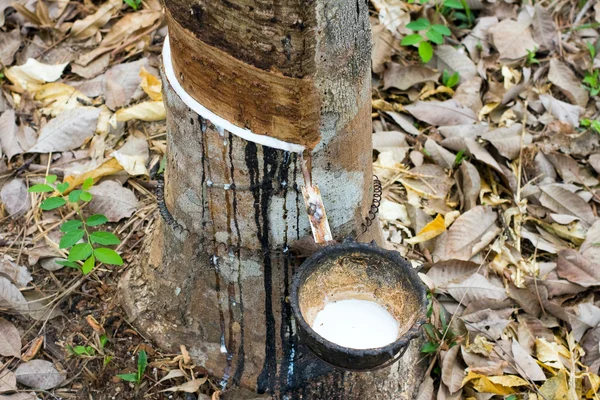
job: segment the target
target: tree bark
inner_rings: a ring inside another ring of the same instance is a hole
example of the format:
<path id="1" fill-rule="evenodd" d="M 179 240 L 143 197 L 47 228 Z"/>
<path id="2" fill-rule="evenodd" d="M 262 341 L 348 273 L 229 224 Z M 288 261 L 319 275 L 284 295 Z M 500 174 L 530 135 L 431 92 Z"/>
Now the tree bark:
<path id="1" fill-rule="evenodd" d="M 298 340 L 288 298 L 291 277 L 301 261 L 289 250 L 311 234 L 300 188 L 303 184 L 299 156 L 241 139 L 197 115 L 175 93 L 169 81 L 163 78 L 164 96 L 167 112 L 168 154 L 165 184 L 165 201 L 173 217 L 183 230 L 160 221 L 148 239 L 136 266 L 132 267 L 120 282 L 121 303 L 135 325 L 161 347 L 175 352 L 184 343 L 195 361 L 206 367 L 228 389 L 241 387 L 283 399 L 411 399 L 423 375 L 417 348 L 413 346 L 399 362 L 376 372 L 352 373 L 339 370 L 315 358 Z M 186 0 L 166 1 L 174 69 L 179 82 L 190 95 L 213 112 L 239 126 L 260 134 L 307 146 L 312 157 L 312 179 L 320 187 L 335 240 L 360 234 L 372 200 L 371 158 L 370 37 L 367 3 L 363 0 L 202 0 L 192 3 Z M 381 231 L 377 223 L 358 239 L 381 242 Z"/>

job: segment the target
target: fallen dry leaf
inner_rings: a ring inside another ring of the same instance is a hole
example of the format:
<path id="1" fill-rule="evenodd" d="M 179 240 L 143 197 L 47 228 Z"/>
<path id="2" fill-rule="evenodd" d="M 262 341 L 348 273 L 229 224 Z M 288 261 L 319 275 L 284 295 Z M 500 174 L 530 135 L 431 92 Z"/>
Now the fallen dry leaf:
<path id="1" fill-rule="evenodd" d="M 138 206 L 138 202 L 133 192 L 129 189 L 125 188 L 118 182 L 108 180 L 94 186 L 89 190 L 93 196 L 92 200 L 89 204 L 88 209 L 93 213 L 97 213 L 105 215 L 110 222 L 117 222 L 122 219 L 129 217 L 134 213 Z"/>
<path id="2" fill-rule="evenodd" d="M 7 184 L 4 185 L 0 191 L 0 198 L 2 201 L 5 210 L 12 219 L 16 219 L 25 214 L 30 209 L 31 205 L 30 196 L 27 191 L 27 187 L 22 179 L 14 179 Z"/>
<path id="3" fill-rule="evenodd" d="M 123 171 L 123 168 L 115 158 L 110 158 L 110 159 L 101 164 L 100 166 L 92 170 L 76 176 L 67 176 L 63 181 L 69 183 L 69 188 L 64 192 L 67 194 L 74 189 L 82 185 L 85 180 L 89 178 L 93 179 L 94 183 L 98 182 L 101 178 L 112 175 L 121 171 Z"/>
<path id="4" fill-rule="evenodd" d="M 506 292 L 499 279 L 493 278 L 487 278 L 478 273 L 474 273 L 467 278 L 460 282 L 447 284 L 447 292 L 457 301 L 461 301 L 465 306 L 474 301 L 479 301 L 488 299 L 501 301 L 507 298 Z"/>
<path id="5" fill-rule="evenodd" d="M 22 313 L 26 313 L 28 309 L 27 301 L 26 300 L 18 288 L 7 279 L 0 276 L 0 308 L 6 309 L 10 311 L 16 311 Z"/>
<path id="6" fill-rule="evenodd" d="M 425 226 L 415 237 L 405 240 L 406 243 L 413 245 L 427 241 L 433 238 L 438 236 L 447 230 L 444 221 L 444 216 L 438 214 L 436 218 Z"/>
<path id="7" fill-rule="evenodd" d="M 491 242 L 498 234 L 500 230 L 496 223 L 497 215 L 490 206 L 477 206 L 461 215 L 448 230 L 448 236 L 446 244 L 446 253 L 448 259 L 468 260 Z"/>
<path id="8" fill-rule="evenodd" d="M 464 385 L 462 385 L 465 375 L 465 366 L 460 360 L 459 356 L 460 348 L 459 344 L 451 348 L 443 355 L 442 366 L 442 380 L 449 390 L 451 394 L 456 392 Z"/>
<path id="9" fill-rule="evenodd" d="M 72 150 L 81 146 L 94 134 L 100 113 L 100 109 L 91 107 L 79 107 L 64 112 L 60 114 L 41 128 L 37 143 L 28 151 L 34 153 L 43 153 Z"/>
<path id="10" fill-rule="evenodd" d="M 528 24 L 520 21 L 516 21 L 509 19 L 505 19 L 489 29 L 493 38 L 493 42 L 500 54 L 500 59 L 511 60 L 517 60 L 527 56 L 527 51 L 533 51 L 540 46 L 533 40 Z"/>
<path id="11" fill-rule="evenodd" d="M 403 66 L 397 63 L 392 63 L 387 68 L 383 74 L 384 90 L 392 87 L 401 90 L 406 90 L 415 85 L 430 81 L 436 81 L 439 79 L 440 73 L 438 72 L 423 66 Z"/>
<path id="12" fill-rule="evenodd" d="M 584 88 L 580 80 L 567 65 L 554 58 L 550 60 L 550 67 L 548 75 L 548 79 L 565 94 L 571 102 L 585 108 L 588 102 L 589 98 L 588 92 Z"/>
<path id="13" fill-rule="evenodd" d="M 44 64 L 39 62 L 32 58 L 29 58 L 25 64 L 20 66 L 14 66 L 6 69 L 5 72 L 6 77 L 16 86 L 23 90 L 26 90 L 31 87 L 44 83 L 53 82 L 59 79 L 68 63 L 53 65 Z"/>
<path id="14" fill-rule="evenodd" d="M 162 101 L 147 101 L 125 108 L 119 110 L 113 115 L 116 122 L 126 122 L 131 120 L 152 121 L 160 121 L 166 119 L 166 110 Z"/>
<path id="15" fill-rule="evenodd" d="M 554 42 L 558 40 L 557 36 L 558 30 L 552 16 L 551 10 L 545 8 L 540 4 L 536 2 L 532 22 L 533 40 L 541 45 L 539 47 L 549 50 L 553 50 L 557 44 Z"/>
<path id="16" fill-rule="evenodd" d="M 146 168 L 146 164 L 149 158 L 149 150 L 146 138 L 141 133 L 137 136 L 132 134 L 121 148 L 111 154 L 128 173 L 133 176 L 142 175 L 149 175 L 149 174 Z"/>
<path id="17" fill-rule="evenodd" d="M 0 372 L 0 393 L 11 392 L 17 390 L 17 383 L 15 374 L 11 370 L 5 369 Z"/>
<path id="18" fill-rule="evenodd" d="M 34 98 L 39 101 L 41 101 L 44 106 L 41 110 L 46 115 L 56 116 L 66 111 L 81 107 L 83 105 L 91 105 L 93 101 L 75 88 L 66 84 L 58 82 L 52 82 L 36 88 Z"/>
<path id="19" fill-rule="evenodd" d="M 596 286 L 600 285 L 600 270 L 597 265 L 575 250 L 570 249 L 560 251 L 557 264 L 557 272 L 560 277 L 584 287 Z"/>
<path id="20" fill-rule="evenodd" d="M 51 362 L 43 360 L 33 360 L 19 365 L 15 371 L 17 382 L 21 384 L 29 387 L 47 390 L 55 388 L 64 381 L 64 377 L 55 368 Z"/>
<path id="21" fill-rule="evenodd" d="M 7 357 L 14 357 L 19 358 L 21 354 L 21 339 L 20 334 L 16 327 L 10 322 L 0 317 L 0 355 Z"/>
<path id="22" fill-rule="evenodd" d="M 541 192 L 539 200 L 542 205 L 559 214 L 568 214 L 576 217 L 580 219 L 585 223 L 590 225 L 595 221 L 595 217 L 589 204 L 576 194 L 556 184 L 539 185 Z"/>
<path id="23" fill-rule="evenodd" d="M 40 349 L 41 349 L 44 342 L 44 336 L 37 336 L 31 343 L 25 352 L 22 356 L 21 359 L 23 362 L 27 362 L 33 359 L 38 353 Z"/>
<path id="24" fill-rule="evenodd" d="M 469 108 L 461 105 L 456 101 L 451 99 L 444 101 L 418 101 L 415 103 L 404 107 L 408 112 L 418 119 L 434 126 L 447 126 L 469 124 L 475 123 L 477 120 L 476 114 Z"/>
<path id="25" fill-rule="evenodd" d="M 9 259 L 9 256 L 5 255 L 3 259 L 0 259 L 0 275 L 4 276 L 20 287 L 25 287 L 28 283 L 32 281 L 32 277 L 29 271 L 26 266 L 19 265 Z"/>
<path id="26" fill-rule="evenodd" d="M 91 14 L 84 18 L 76 20 L 71 28 L 70 34 L 73 38 L 81 40 L 89 38 L 95 35 L 111 18 L 115 14 L 120 10 L 122 3 L 120 0 L 109 0 L 101 6 L 98 9 L 94 14 Z"/>
<path id="27" fill-rule="evenodd" d="M 435 58 L 429 63 L 433 64 L 438 71 L 442 71 L 446 70 L 450 73 L 458 72 L 460 77 L 461 82 L 467 81 L 473 79 L 477 74 L 476 66 L 471 60 L 463 51 L 459 50 L 452 46 L 448 45 L 440 45 L 435 47 Z"/>
<path id="28" fill-rule="evenodd" d="M 582 113 L 582 108 L 578 106 L 567 103 L 556 99 L 549 95 L 545 94 L 544 95 L 540 95 L 540 99 L 545 108 L 549 113 L 560 121 L 565 122 L 574 127 L 578 127 L 579 125 L 580 114 Z"/>
<path id="29" fill-rule="evenodd" d="M 0 66 L 9 66 L 13 63 L 15 55 L 21 45 L 21 40 L 20 33 L 19 29 L 14 29 L 8 32 L 4 32 L 0 31 Z M 0 10 L 2 7 L 0 5 Z M 1 15 L 2 11 L 0 11 Z"/>
<path id="30" fill-rule="evenodd" d="M 535 359 L 529 355 L 525 349 L 517 340 L 513 339 L 512 344 L 512 351 L 514 359 L 515 364 L 520 373 L 524 378 L 535 381 L 545 381 L 546 377 L 543 371 L 540 366 L 536 363 Z"/>
<path id="31" fill-rule="evenodd" d="M 162 390 L 160 392 L 181 392 L 194 393 L 198 391 L 200 387 L 207 381 L 207 377 L 198 379 L 194 379 L 183 384 Z"/>
<path id="32" fill-rule="evenodd" d="M 0 136 L 0 143 L 3 153 L 7 155 L 9 161 L 15 155 L 22 154 L 24 150 L 19 142 L 19 129 L 16 123 L 16 119 L 15 112 L 11 109 L 9 109 L 0 116 L 0 132 L 3 132 Z"/>

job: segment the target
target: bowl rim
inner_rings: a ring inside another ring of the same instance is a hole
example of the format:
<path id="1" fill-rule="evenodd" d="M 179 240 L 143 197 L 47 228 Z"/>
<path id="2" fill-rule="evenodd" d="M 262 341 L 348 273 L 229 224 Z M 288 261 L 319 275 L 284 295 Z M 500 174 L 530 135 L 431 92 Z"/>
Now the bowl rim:
<path id="1" fill-rule="evenodd" d="M 400 256 L 398 252 L 381 248 L 374 243 L 362 243 L 351 241 L 346 241 L 341 243 L 329 245 L 324 247 L 306 259 L 296 272 L 292 281 L 290 300 L 292 311 L 296 320 L 304 331 L 315 341 L 334 351 L 356 357 L 372 356 L 374 357 L 386 353 L 392 357 L 400 350 L 420 335 L 420 328 L 426 321 L 426 312 L 427 302 L 425 286 L 407 260 Z M 408 275 L 408 279 L 413 287 L 420 301 L 420 306 L 417 311 L 417 317 L 410 328 L 396 340 L 382 347 L 359 349 L 342 346 L 326 339 L 315 331 L 306 321 L 300 310 L 299 299 L 299 289 L 302 280 L 310 274 L 318 263 L 324 259 L 329 258 L 342 251 L 356 251 L 373 254 L 387 259 L 405 269 Z"/>

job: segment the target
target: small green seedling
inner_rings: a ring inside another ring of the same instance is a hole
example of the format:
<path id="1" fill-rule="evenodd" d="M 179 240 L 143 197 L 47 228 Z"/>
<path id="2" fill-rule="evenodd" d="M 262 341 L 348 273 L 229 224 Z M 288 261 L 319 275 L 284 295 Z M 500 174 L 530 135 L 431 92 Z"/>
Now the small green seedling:
<path id="1" fill-rule="evenodd" d="M 73 355 L 85 357 L 91 357 L 95 356 L 95 349 L 91 346 L 83 346 L 79 345 L 74 347 L 69 345 L 67 345 L 67 350 Z"/>
<path id="2" fill-rule="evenodd" d="M 456 155 L 454 162 L 454 166 L 456 167 L 459 166 L 466 157 L 465 153 L 465 149 L 461 149 Z"/>
<path id="3" fill-rule="evenodd" d="M 597 96 L 600 92 L 600 72 L 599 68 L 594 70 L 586 73 L 585 78 L 584 76 L 583 82 L 586 88 L 592 96 Z"/>
<path id="4" fill-rule="evenodd" d="M 458 71 L 451 75 L 450 74 L 447 70 L 444 70 L 443 74 L 442 75 L 442 81 L 443 85 L 449 88 L 453 88 L 454 87 L 458 84 L 460 80 L 460 76 Z"/>
<path id="5" fill-rule="evenodd" d="M 444 25 L 438 24 L 431 24 L 430 21 L 425 18 L 420 18 L 417 20 L 411 22 L 405 26 L 411 30 L 424 32 L 424 37 L 421 33 L 417 33 L 404 37 L 401 44 L 405 46 L 414 46 L 418 47 L 418 51 L 421 59 L 424 63 L 428 62 L 433 56 L 433 48 L 430 41 L 436 44 L 444 44 L 444 36 L 450 36 L 451 32 L 449 28 Z"/>
<path id="6" fill-rule="evenodd" d="M 527 65 L 538 64 L 539 66 L 540 62 L 536 57 L 537 47 L 535 47 L 534 50 L 526 50 L 527 52 L 527 59 L 526 61 Z"/>
<path id="7" fill-rule="evenodd" d="M 142 0 L 124 0 L 125 3 L 134 10 L 137 11 L 141 5 L 142 4 Z"/>
<path id="8" fill-rule="evenodd" d="M 116 376 L 125 381 L 130 382 L 137 384 L 140 384 L 143 378 L 146 369 L 148 364 L 147 359 L 147 355 L 144 350 L 140 350 L 138 354 L 137 365 L 137 373 L 119 374 Z"/>
<path id="9" fill-rule="evenodd" d="M 582 119 L 580 122 L 581 126 L 592 129 L 594 131 L 599 134 L 600 134 L 600 120 L 599 120 Z"/>
<path id="10" fill-rule="evenodd" d="M 65 193 L 69 187 L 68 182 L 56 183 L 57 175 L 48 175 L 45 180 L 45 184 L 37 184 L 27 190 L 32 193 L 49 193 L 58 192 L 59 195 L 46 198 L 39 207 L 45 211 L 53 210 L 69 204 L 77 213 L 79 219 L 68 220 L 60 226 L 60 231 L 64 233 L 59 242 L 59 249 L 68 249 L 67 260 L 56 260 L 58 264 L 81 270 L 85 274 L 89 274 L 94 268 L 97 262 L 113 265 L 122 265 L 123 261 L 119 254 L 114 250 L 103 246 L 119 245 L 120 241 L 116 235 L 110 232 L 98 230 L 92 231 L 91 228 L 95 228 L 108 222 L 107 217 L 101 214 L 96 214 L 84 219 L 81 207 L 92 200 L 92 195 L 89 191 L 93 185 L 93 179 L 89 178 L 84 181 L 81 189 L 73 190 L 67 196 Z"/>

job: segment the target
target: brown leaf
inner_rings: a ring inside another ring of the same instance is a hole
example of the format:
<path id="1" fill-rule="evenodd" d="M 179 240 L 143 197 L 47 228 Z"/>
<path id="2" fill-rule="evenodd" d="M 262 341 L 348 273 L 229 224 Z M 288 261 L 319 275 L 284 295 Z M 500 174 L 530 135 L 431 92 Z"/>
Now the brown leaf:
<path id="1" fill-rule="evenodd" d="M 449 283 L 458 283 L 474 273 L 478 269 L 478 264 L 469 261 L 453 260 L 444 261 L 438 262 L 432 265 L 426 275 L 431 279 L 437 289 L 443 290 Z"/>
<path id="2" fill-rule="evenodd" d="M 0 197 L 6 211 L 12 219 L 16 219 L 25 214 L 31 206 L 31 202 L 30 197 L 27 191 L 27 187 L 22 179 L 13 179 L 12 181 L 2 187 L 0 191 Z"/>
<path id="3" fill-rule="evenodd" d="M 129 189 L 125 188 L 119 183 L 115 181 L 104 181 L 99 184 L 91 188 L 90 192 L 93 196 L 92 200 L 89 204 L 88 209 L 93 213 L 103 214 L 112 222 L 117 222 L 122 219 L 130 217 L 134 213 L 138 206 L 138 202 L 133 192 Z"/>
<path id="4" fill-rule="evenodd" d="M 413 124 L 414 120 L 410 117 L 391 111 L 387 111 L 386 114 L 390 116 L 399 127 L 407 133 L 412 135 L 417 136 L 421 133 Z"/>
<path id="5" fill-rule="evenodd" d="M 572 307 L 568 313 L 569 323 L 571 326 L 571 332 L 576 341 L 580 341 L 589 328 L 593 328 L 600 325 L 600 309 L 591 303 L 581 303 L 574 307 Z"/>
<path id="6" fill-rule="evenodd" d="M 451 394 L 457 392 L 462 386 L 465 374 L 465 367 L 461 360 L 458 358 L 460 350 L 460 345 L 456 345 L 443 354 L 442 369 L 442 380 L 449 390 Z"/>
<path id="7" fill-rule="evenodd" d="M 474 333 L 476 335 L 480 333 L 485 335 L 486 338 L 494 340 L 498 340 L 510 322 L 509 318 L 513 311 L 512 307 L 498 310 L 484 309 L 468 314 L 464 314 L 460 317 L 465 323 L 467 330 Z"/>
<path id="8" fill-rule="evenodd" d="M 118 12 L 122 4 L 120 0 L 109 0 L 97 9 L 95 13 L 87 16 L 86 18 L 76 20 L 71 28 L 70 34 L 73 38 L 81 40 L 89 38 L 93 36 L 110 20 L 112 16 Z"/>
<path id="9" fill-rule="evenodd" d="M 15 374 L 11 370 L 5 369 L 0 372 L 0 393 L 8 392 L 17 390 Z"/>
<path id="10" fill-rule="evenodd" d="M 595 219 L 593 212 L 589 204 L 576 194 L 573 193 L 556 184 L 540 185 L 541 193 L 539 199 L 540 203 L 544 206 L 557 213 L 562 214 L 567 214 L 575 216 L 582 220 L 586 225 L 591 225 Z"/>
<path id="11" fill-rule="evenodd" d="M 2 148 L 2 152 L 7 155 L 8 161 L 15 155 L 21 154 L 25 151 L 21 146 L 18 140 L 18 127 L 16 123 L 16 118 L 15 113 L 11 108 L 10 110 L 5 111 L 0 118 L 0 132 L 3 132 L 0 136 L 0 144 Z"/>
<path id="12" fill-rule="evenodd" d="M 21 341 L 20 334 L 16 327 L 10 322 L 0 317 L 0 355 L 7 357 L 15 357 L 19 358 L 21 354 Z"/>
<path id="13" fill-rule="evenodd" d="M 443 168 L 448 169 L 453 168 L 456 157 L 456 155 L 450 152 L 444 148 L 440 146 L 432 139 L 428 138 L 425 144 L 425 149 L 430 157 L 434 160 L 436 164 Z"/>
<path id="14" fill-rule="evenodd" d="M 550 67 L 548 75 L 548 79 L 563 92 L 568 99 L 573 103 L 585 108 L 589 99 L 588 93 L 581 84 L 581 82 L 568 66 L 555 58 L 550 60 Z"/>
<path id="15" fill-rule="evenodd" d="M 128 39 L 136 31 L 149 27 L 157 21 L 161 17 L 162 13 L 161 11 L 154 11 L 144 10 L 143 12 L 127 13 L 118 21 L 112 26 L 110 32 L 106 35 L 101 43 L 101 47 L 110 47 Z"/>
<path id="16" fill-rule="evenodd" d="M 482 107 L 481 95 L 480 92 L 482 81 L 480 77 L 476 76 L 468 80 L 463 81 L 463 83 L 459 85 L 454 94 L 453 99 L 463 106 L 470 108 L 474 113 L 478 114 Z"/>
<path id="17" fill-rule="evenodd" d="M 416 400 L 434 400 L 434 379 L 430 376 L 428 374 L 420 385 L 416 398 Z"/>
<path id="18" fill-rule="evenodd" d="M 585 239 L 580 248 L 579 252 L 593 263 L 599 265 L 600 265 L 600 220 L 596 220 L 593 224 L 588 231 Z"/>
<path id="19" fill-rule="evenodd" d="M 532 136 L 526 132 L 523 136 L 523 141 L 521 140 L 523 127 L 519 122 L 508 127 L 503 127 L 492 130 L 481 136 L 492 144 L 498 151 L 501 155 L 512 161 L 518 157 L 522 148 L 521 141 L 524 147 L 532 143 Z"/>
<path id="20" fill-rule="evenodd" d="M 440 71 L 448 70 L 451 74 L 455 72 L 459 72 L 460 80 L 462 82 L 468 81 L 477 76 L 477 70 L 475 65 L 471 59 L 461 51 L 450 45 L 440 45 L 435 47 L 435 56 L 430 63 L 435 66 L 436 69 Z"/>
<path id="21" fill-rule="evenodd" d="M 557 272 L 560 277 L 584 287 L 596 286 L 600 285 L 600 269 L 597 264 L 593 263 L 583 255 L 572 249 L 560 251 L 557 266 Z"/>
<path id="22" fill-rule="evenodd" d="M 384 84 L 384 90 L 388 89 L 392 87 L 401 90 L 406 90 L 417 84 L 432 81 L 436 81 L 439 79 L 440 73 L 438 72 L 423 66 L 403 66 L 397 63 L 391 63 L 385 71 L 383 76 Z"/>
<path id="23" fill-rule="evenodd" d="M 91 107 L 80 107 L 63 112 L 41 128 L 38 140 L 34 147 L 28 150 L 28 152 L 37 153 L 43 153 L 72 150 L 77 148 L 84 144 L 94 133 L 96 129 L 96 125 L 100 114 L 100 109 Z"/>
<path id="24" fill-rule="evenodd" d="M 501 60 L 515 60 L 523 58 L 527 56 L 527 50 L 534 51 L 539 45 L 533 40 L 528 23 L 520 21 L 516 21 L 509 19 L 505 19 L 490 29 L 495 47 L 499 50 Z"/>
<path id="25" fill-rule="evenodd" d="M 508 298 L 504 288 L 499 280 L 495 278 L 487 278 L 477 272 L 461 282 L 449 284 L 447 289 L 450 295 L 456 300 L 460 302 L 462 300 L 463 304 L 467 305 L 472 302 L 487 299 L 497 300 L 502 301 Z"/>
<path id="26" fill-rule="evenodd" d="M 462 209 L 465 212 L 470 210 L 476 206 L 478 197 L 481 190 L 481 179 L 478 170 L 470 163 L 464 160 L 463 160 L 457 172 L 456 176 L 459 195 L 461 201 Z"/>
<path id="27" fill-rule="evenodd" d="M 498 355 L 491 351 L 488 355 L 483 355 L 469 349 L 472 345 L 468 347 L 461 345 L 461 352 L 463 359 L 470 371 L 481 374 L 493 376 L 496 375 L 501 375 L 507 365 L 507 362 L 501 359 Z"/>
<path id="28" fill-rule="evenodd" d="M 571 157 L 558 153 L 552 153 L 550 154 L 545 154 L 548 161 L 554 166 L 565 183 L 576 183 L 581 185 L 594 186 L 598 184 L 599 182 L 590 172 Z"/>
<path id="29" fill-rule="evenodd" d="M 31 343 L 25 352 L 22 356 L 21 359 L 23 362 L 27 362 L 33 359 L 37 354 L 41 348 L 44 342 L 44 336 L 37 336 Z"/>
<path id="30" fill-rule="evenodd" d="M 27 393 L 21 392 L 17 393 L 16 393 L 9 395 L 3 396 L 5 395 L 0 395 L 0 400 L 39 400 L 39 399 L 35 394 L 34 392 Z"/>
<path id="31" fill-rule="evenodd" d="M 543 371 L 540 366 L 536 363 L 535 359 L 527 353 L 527 352 L 519 342 L 513 339 L 512 344 L 512 350 L 514 361 L 516 365 L 517 369 L 522 377 L 529 380 L 538 381 L 545 381 L 546 377 Z"/>
<path id="32" fill-rule="evenodd" d="M 148 58 L 143 58 L 134 62 L 119 64 L 110 68 L 104 75 L 103 81 L 103 90 L 106 100 L 106 104 L 111 110 L 128 105 L 132 100 L 142 81 L 140 73 L 142 67 L 148 68 Z"/>
<path id="33" fill-rule="evenodd" d="M 76 74 L 82 77 L 87 79 L 91 79 L 97 76 L 106 70 L 109 64 L 110 60 L 110 54 L 105 54 L 104 56 L 100 57 L 86 66 L 82 66 L 77 64 L 71 64 L 71 71 Z M 96 95 L 100 94 L 100 88 Z M 101 88 L 100 83 L 97 87 Z M 85 82 L 83 80 L 82 84 Z"/>
<path id="34" fill-rule="evenodd" d="M 3 276 L 9 279 L 19 287 L 25 287 L 28 283 L 32 281 L 31 275 L 27 267 L 16 264 L 5 256 L 4 259 L 0 259 L 0 276 Z"/>
<path id="35" fill-rule="evenodd" d="M 520 307 L 528 314 L 534 316 L 540 316 L 542 312 L 540 301 L 535 293 L 535 287 L 519 288 L 514 285 L 515 284 L 510 283 L 507 288 L 509 296 L 518 303 Z"/>
<path id="36" fill-rule="evenodd" d="M 468 124 L 472 124 L 476 122 L 477 118 L 475 114 L 470 108 L 461 105 L 456 101 L 452 99 L 441 102 L 439 101 L 417 101 L 416 103 L 406 106 L 405 109 L 416 118 L 429 124 L 435 126 L 447 126 Z"/>
<path id="37" fill-rule="evenodd" d="M 501 230 L 496 224 L 497 214 L 488 206 L 477 206 L 460 216 L 448 230 L 448 236 L 446 246 L 446 253 L 449 258 L 455 258 L 461 260 L 468 260 L 491 242 Z"/>
<path id="38" fill-rule="evenodd" d="M 372 34 L 373 46 L 371 55 L 372 65 L 372 71 L 377 74 L 381 74 L 385 69 L 385 63 L 391 60 L 394 38 L 392 34 L 383 24 L 372 26 Z"/>
<path id="39" fill-rule="evenodd" d="M 572 105 L 568 103 L 560 101 L 547 94 L 542 94 L 544 95 L 540 95 L 540 99 L 546 110 L 552 115 L 560 121 L 567 123 L 573 127 L 578 127 L 580 115 L 583 111 L 583 110 L 580 106 Z"/>
<path id="40" fill-rule="evenodd" d="M 408 189 L 412 190 L 424 198 L 445 198 L 453 184 L 453 180 L 447 176 L 442 168 L 434 164 L 424 164 L 420 166 L 409 170 L 407 174 L 398 180 Z"/>
<path id="41" fill-rule="evenodd" d="M 553 20 L 551 11 L 536 2 L 532 21 L 533 39 L 541 45 L 539 46 L 548 50 L 553 50 L 555 47 L 555 42 L 557 39 L 558 30 Z"/>
<path id="42" fill-rule="evenodd" d="M 11 65 L 14 60 L 14 56 L 19 49 L 21 45 L 21 38 L 19 29 L 14 29 L 8 32 L 4 32 L 0 31 L 0 65 L 7 67 Z M 2 6 L 0 6 L 0 10 L 2 9 Z M 2 11 L 0 11 L 1 15 Z"/>
<path id="43" fill-rule="evenodd" d="M 528 287 L 534 288 L 541 293 L 540 288 L 544 289 L 549 297 L 552 298 L 557 296 L 577 294 L 586 291 L 584 287 L 564 279 L 560 279 L 555 271 L 551 271 L 544 279 L 539 279 L 536 281 L 530 277 L 526 277 L 525 280 Z"/>
<path id="44" fill-rule="evenodd" d="M 496 16 L 491 16 L 489 17 L 484 17 L 478 18 L 476 26 L 472 29 L 470 33 L 466 35 L 462 42 L 462 43 L 468 51 L 473 61 L 477 62 L 481 58 L 489 55 L 490 51 L 490 46 L 491 40 L 489 39 L 490 29 L 491 28 L 498 24 L 499 20 Z"/>
<path id="45" fill-rule="evenodd" d="M 587 334 L 582 338 L 581 345 L 585 353 L 583 360 L 586 365 L 590 367 L 591 372 L 597 374 L 600 369 L 600 326 L 599 326 L 587 332 Z"/>
<path id="46" fill-rule="evenodd" d="M 46 321 L 64 315 L 59 307 L 54 306 L 47 297 L 41 293 L 36 291 L 25 292 L 24 296 L 28 302 L 29 312 L 26 314 L 31 318 L 37 321 Z"/>
<path id="47" fill-rule="evenodd" d="M 519 313 L 517 316 L 518 323 L 517 328 L 517 334 L 519 342 L 529 355 L 534 353 L 536 338 L 543 338 L 550 342 L 554 340 L 554 333 L 542 323 L 542 321 L 527 314 Z"/>
<path id="48" fill-rule="evenodd" d="M 26 363 L 20 364 L 16 370 L 15 373 L 18 383 L 29 387 L 48 390 L 60 385 L 64 381 L 64 377 L 56 370 L 51 362 L 43 360 L 33 360 Z"/>
<path id="49" fill-rule="evenodd" d="M 198 391 L 200 387 L 207 381 L 207 376 L 199 379 L 194 379 L 185 383 L 181 385 L 172 387 L 167 389 L 161 390 L 161 392 L 181 392 L 194 393 Z"/>

